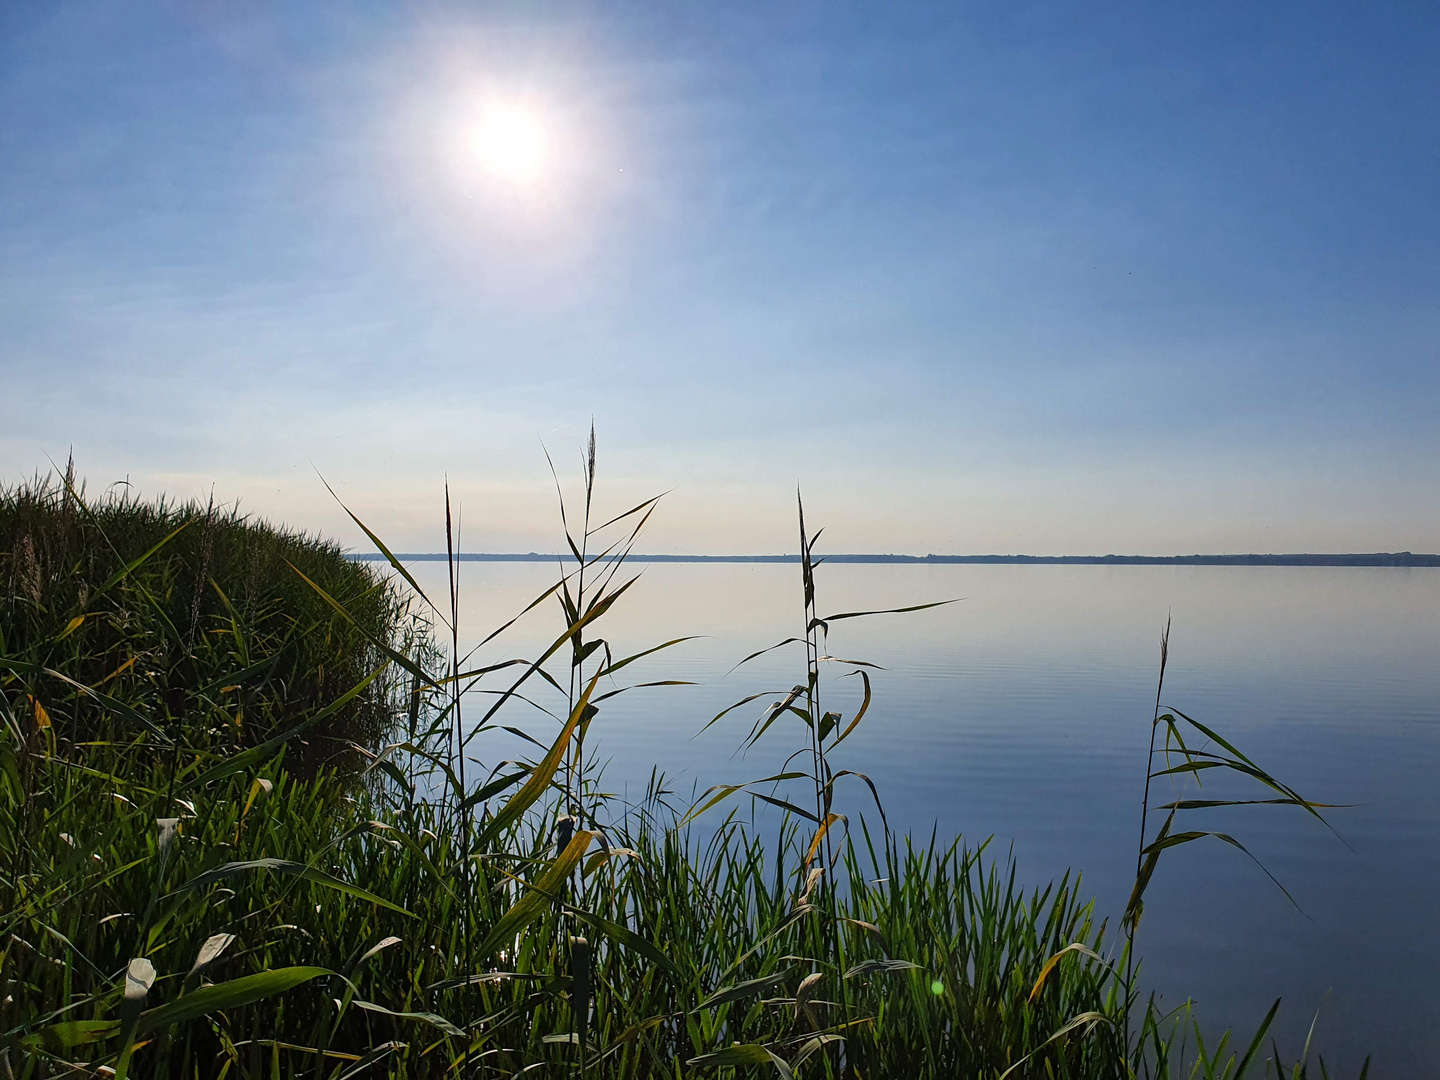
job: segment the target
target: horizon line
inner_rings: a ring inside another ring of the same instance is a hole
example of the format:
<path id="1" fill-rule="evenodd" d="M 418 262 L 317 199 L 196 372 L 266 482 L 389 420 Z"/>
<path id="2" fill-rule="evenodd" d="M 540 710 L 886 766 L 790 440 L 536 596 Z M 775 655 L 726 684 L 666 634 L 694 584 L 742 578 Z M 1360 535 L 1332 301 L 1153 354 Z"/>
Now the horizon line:
<path id="1" fill-rule="evenodd" d="M 1133 555 L 1028 555 L 1024 554 L 928 555 L 844 553 L 823 556 L 815 562 L 890 564 L 1047 564 L 1335 566 L 1440 567 L 1440 554 L 1404 552 L 1381 553 L 1196 554 L 1161 556 Z M 712 555 L 708 554 L 631 554 L 624 556 L 625 561 L 660 563 L 791 563 L 800 561 L 797 554 Z M 525 562 L 563 561 L 575 557 L 569 553 L 482 553 L 455 554 L 456 561 Z M 393 553 L 396 561 L 445 561 L 448 556 L 442 552 Z M 347 553 L 346 557 L 356 561 L 389 561 L 384 553 Z M 596 561 L 614 561 L 619 555 L 594 556 Z"/>

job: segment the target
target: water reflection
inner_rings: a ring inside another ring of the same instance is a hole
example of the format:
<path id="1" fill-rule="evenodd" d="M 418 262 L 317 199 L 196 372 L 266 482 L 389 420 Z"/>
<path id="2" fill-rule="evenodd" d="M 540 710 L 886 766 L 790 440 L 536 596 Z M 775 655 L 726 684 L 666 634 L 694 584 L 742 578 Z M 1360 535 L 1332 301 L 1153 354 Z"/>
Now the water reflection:
<path id="1" fill-rule="evenodd" d="M 1299 914 L 1253 865 L 1228 847 L 1193 845 L 1161 865 L 1141 930 L 1145 982 L 1172 1004 L 1191 993 L 1207 1020 L 1248 1030 L 1283 995 L 1280 1046 L 1296 1053 L 1315 1010 L 1322 1010 L 1316 1042 L 1329 1063 L 1353 1075 L 1365 1051 L 1375 1052 L 1375 1076 L 1422 1076 L 1440 1054 L 1433 972 L 1440 967 L 1440 936 L 1433 931 L 1440 874 L 1440 732 L 1436 702 L 1440 700 L 1440 569 L 1357 568 L 844 565 L 820 568 L 821 608 L 848 610 L 963 596 L 964 602 L 934 611 L 836 624 L 831 652 L 879 663 L 872 714 L 841 751 L 841 766 L 864 768 L 879 784 L 892 825 L 1013 845 L 1024 879 L 1039 883 L 1075 866 L 1104 913 L 1119 914 L 1133 873 L 1138 809 L 1161 626 L 1174 617 L 1166 701 L 1238 738 L 1243 748 L 1312 798 L 1360 805 L 1332 814 L 1349 847 L 1295 812 L 1229 811 L 1223 820 L 1284 881 L 1305 911 Z M 638 793 L 656 763 L 681 787 L 752 778 L 770 772 L 797 742 L 781 733 L 743 757 L 734 754 L 751 714 L 692 738 L 719 709 L 758 689 L 785 689 L 804 677 L 800 657 L 780 651 L 731 672 L 741 656 L 801 631 L 798 571 L 794 566 L 755 564 L 649 564 L 637 586 L 607 619 L 605 636 L 623 653 L 687 634 L 709 635 L 634 665 L 634 680 L 686 678 L 702 685 L 642 691 L 613 700 L 596 723 L 611 791 Z M 462 638 L 476 641 L 554 581 L 554 567 L 543 564 L 463 563 Z M 500 652 L 523 656 L 558 632 L 559 610 L 547 606 L 502 639 Z M 860 690 L 853 680 L 831 688 L 827 708 L 853 709 Z M 420 562 L 411 567 L 427 590 L 443 591 L 444 566 Z M 508 757 L 515 748 L 498 741 L 480 745 L 481 757 Z M 857 788 L 850 808 L 858 813 L 869 799 Z M 534 713 L 537 736 L 554 722 Z"/>

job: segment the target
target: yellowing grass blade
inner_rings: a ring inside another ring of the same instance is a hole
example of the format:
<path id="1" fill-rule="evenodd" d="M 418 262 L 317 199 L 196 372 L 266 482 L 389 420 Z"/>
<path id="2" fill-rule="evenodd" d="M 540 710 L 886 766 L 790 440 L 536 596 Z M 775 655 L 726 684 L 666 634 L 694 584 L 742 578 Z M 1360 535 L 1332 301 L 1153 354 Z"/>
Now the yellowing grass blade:
<path id="1" fill-rule="evenodd" d="M 1097 953 L 1081 942 L 1073 942 L 1058 951 L 1050 957 L 1042 968 L 1027 1000 L 1033 1002 L 1037 1000 L 1047 979 L 1063 957 L 1072 953 L 1078 953 L 1104 963 L 1103 959 Z"/>
<path id="2" fill-rule="evenodd" d="M 498 835 L 544 794 L 560 765 L 575 729 L 586 713 L 591 695 L 600 677 L 598 672 L 587 685 L 558 736 L 542 761 L 535 766 L 525 784 L 507 802 L 491 821 L 482 837 L 480 846 L 483 848 L 490 838 Z"/>
<path id="3" fill-rule="evenodd" d="M 827 815 L 816 832 L 808 848 L 804 861 L 804 865 L 808 866 L 815 856 L 821 842 L 831 826 L 836 822 L 847 821 L 846 816 L 832 812 Z"/>
<path id="4" fill-rule="evenodd" d="M 513 941 L 520 931 L 541 914 L 552 902 L 549 894 L 558 894 L 598 834 L 584 830 L 577 832 L 565 849 L 534 882 L 534 888 L 529 890 L 499 919 L 476 949 L 476 956 L 489 956 L 503 945 Z"/>

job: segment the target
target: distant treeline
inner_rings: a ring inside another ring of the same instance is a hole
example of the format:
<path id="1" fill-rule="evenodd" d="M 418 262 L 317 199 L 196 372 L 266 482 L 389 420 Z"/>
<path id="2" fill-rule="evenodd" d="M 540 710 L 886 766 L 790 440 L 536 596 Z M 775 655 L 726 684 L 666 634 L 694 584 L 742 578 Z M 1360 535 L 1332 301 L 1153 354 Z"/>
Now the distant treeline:
<path id="1" fill-rule="evenodd" d="M 832 563 L 975 564 L 1187 565 L 1240 566 L 1339 566 L 1440 567 L 1440 554 L 1397 553 L 1209 554 L 1162 556 L 1118 555 L 1089 556 L 1085 555 L 1046 556 L 1020 555 L 950 555 L 838 554 L 825 556 L 824 561 Z M 661 563 L 672 562 L 697 563 L 795 563 L 800 558 L 796 555 L 630 554 L 628 561 Z M 562 559 L 561 554 L 525 553 L 465 553 L 457 556 L 458 560 L 501 562 L 550 562 Z M 445 561 L 445 553 L 396 553 L 400 561 Z M 352 554 L 351 558 L 363 561 L 384 561 L 384 556 L 377 554 Z"/>

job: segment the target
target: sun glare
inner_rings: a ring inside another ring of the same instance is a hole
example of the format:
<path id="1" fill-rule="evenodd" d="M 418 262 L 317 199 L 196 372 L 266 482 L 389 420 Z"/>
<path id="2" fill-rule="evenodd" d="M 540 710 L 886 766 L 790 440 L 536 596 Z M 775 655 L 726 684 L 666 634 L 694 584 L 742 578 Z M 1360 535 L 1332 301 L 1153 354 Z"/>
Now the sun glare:
<path id="1" fill-rule="evenodd" d="M 545 126 L 531 109 L 515 105 L 496 105 L 488 109 L 473 130 L 472 147 L 476 160 L 486 172 L 495 177 L 519 184 L 529 184 L 540 178 L 548 161 L 550 148 Z"/>

